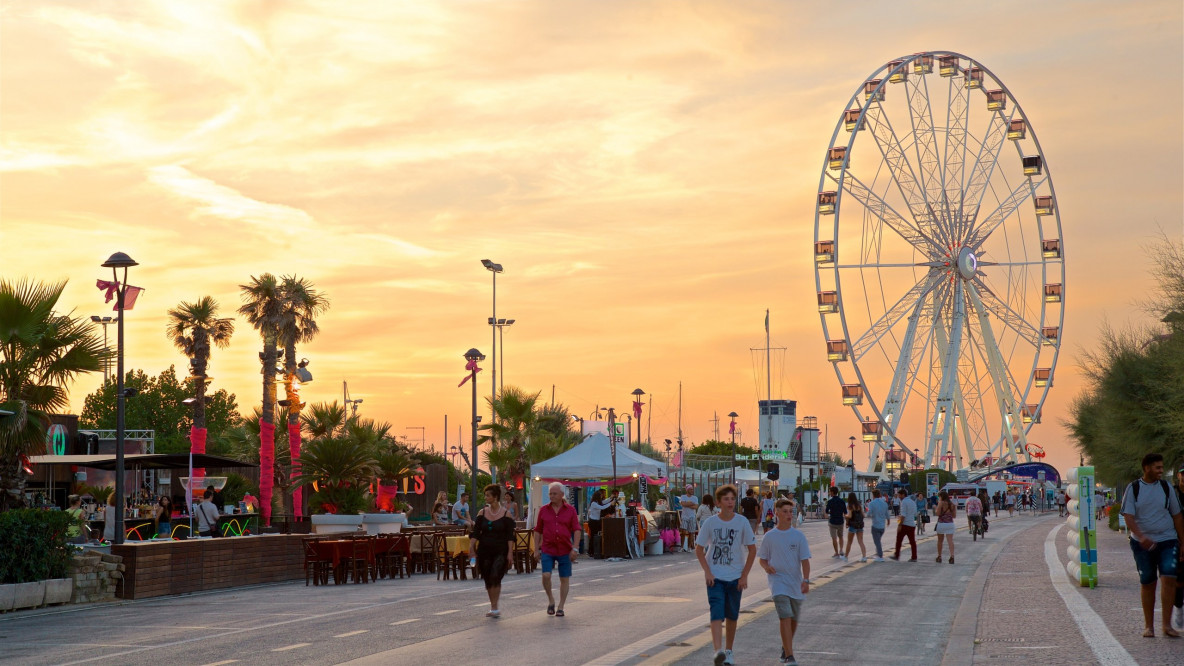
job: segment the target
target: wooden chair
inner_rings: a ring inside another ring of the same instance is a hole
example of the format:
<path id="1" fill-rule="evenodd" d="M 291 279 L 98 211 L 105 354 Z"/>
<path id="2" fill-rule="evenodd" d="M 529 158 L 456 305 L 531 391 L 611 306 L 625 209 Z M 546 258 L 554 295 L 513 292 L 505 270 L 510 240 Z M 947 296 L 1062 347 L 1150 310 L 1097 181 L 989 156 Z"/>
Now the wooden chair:
<path id="1" fill-rule="evenodd" d="M 371 571 L 371 566 L 373 550 L 373 540 L 367 537 L 352 537 L 350 541 L 350 549 L 346 556 L 341 559 L 345 570 L 345 580 L 352 578 L 354 583 L 362 583 L 369 582 Z"/>
<path id="2" fill-rule="evenodd" d="M 413 568 L 417 570 L 421 573 L 435 573 L 437 570 L 435 556 L 435 541 L 436 533 L 428 531 L 419 535 L 418 548 L 412 551 Z"/>
<path id="3" fill-rule="evenodd" d="M 536 565 L 533 556 L 532 539 L 530 530 L 521 529 L 515 531 L 515 539 L 513 553 L 513 565 L 517 574 L 534 572 Z"/>
<path id="4" fill-rule="evenodd" d="M 377 577 L 394 578 L 396 573 L 400 579 L 410 575 L 406 556 L 410 546 L 410 538 L 406 535 L 397 534 L 378 537 L 375 541 L 375 557 Z"/>
<path id="5" fill-rule="evenodd" d="M 332 566 L 332 562 L 328 559 L 322 558 L 314 546 L 314 539 L 303 539 L 304 554 L 305 556 L 304 566 L 306 574 L 306 587 L 311 579 L 314 585 L 327 585 L 329 572 Z"/>

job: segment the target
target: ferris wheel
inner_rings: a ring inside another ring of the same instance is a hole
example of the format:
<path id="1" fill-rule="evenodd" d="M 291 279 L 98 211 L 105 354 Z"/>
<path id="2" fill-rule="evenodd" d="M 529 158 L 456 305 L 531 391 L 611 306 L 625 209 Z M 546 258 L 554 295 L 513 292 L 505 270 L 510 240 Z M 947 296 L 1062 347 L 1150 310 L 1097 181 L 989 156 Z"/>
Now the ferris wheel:
<path id="1" fill-rule="evenodd" d="M 913 463 L 956 468 L 977 468 L 1033 459 L 1026 433 L 1039 421 L 1059 354 L 1064 307 L 1064 263 L 1060 218 L 1049 168 L 1032 126 L 1012 94 L 993 73 L 974 60 L 955 52 L 933 51 L 892 60 L 861 82 L 840 116 L 823 162 L 816 208 L 814 250 L 817 299 L 828 356 L 840 382 L 842 403 L 854 409 L 869 449 L 866 471 L 872 472 L 881 453 L 899 469 Z"/>

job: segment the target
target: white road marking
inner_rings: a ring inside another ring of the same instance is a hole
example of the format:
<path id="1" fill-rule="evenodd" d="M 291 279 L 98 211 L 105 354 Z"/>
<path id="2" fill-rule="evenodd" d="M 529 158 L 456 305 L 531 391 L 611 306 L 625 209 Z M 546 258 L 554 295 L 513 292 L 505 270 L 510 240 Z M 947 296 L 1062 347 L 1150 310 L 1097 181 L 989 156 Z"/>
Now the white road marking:
<path id="1" fill-rule="evenodd" d="M 472 605 L 471 607 L 478 607 L 488 605 L 488 601 L 482 601 Z"/>
<path id="2" fill-rule="evenodd" d="M 434 613 L 433 615 L 439 616 L 444 615 L 455 613 L 460 611 L 457 609 L 452 609 L 454 610 L 450 610 Z"/>
<path id="3" fill-rule="evenodd" d="M 1058 557 L 1056 542 L 1062 524 L 1057 524 L 1046 536 L 1044 547 L 1045 560 L 1053 586 L 1066 605 L 1080 632 L 1101 664 L 1136 664 L 1132 657 L 1114 637 L 1105 623 L 1076 589 L 1070 580 Z"/>
<path id="4" fill-rule="evenodd" d="M 569 587 L 573 587 L 578 586 L 583 584 L 578 582 L 576 583 L 571 583 L 570 582 Z"/>
<path id="5" fill-rule="evenodd" d="M 590 583 L 600 582 L 604 580 L 605 579 L 602 578 L 598 579 L 594 579 L 587 582 L 591 582 Z"/>
<path id="6" fill-rule="evenodd" d="M 287 651 L 304 647 L 311 645 L 311 643 L 300 643 L 278 648 L 276 648 L 270 651 L 277 652 Z"/>
<path id="7" fill-rule="evenodd" d="M 420 618 L 414 618 L 412 619 L 408 619 L 390 623 L 390 626 L 397 626 L 416 622 L 420 621 Z"/>
<path id="8" fill-rule="evenodd" d="M 624 575 L 622 574 L 617 574 L 615 575 L 611 575 L 610 578 L 616 578 L 621 577 Z"/>
<path id="9" fill-rule="evenodd" d="M 333 638 L 342 638 L 349 637 L 366 633 L 370 630 L 354 630 L 356 631 L 347 632 L 342 634 L 334 635 Z"/>
<path id="10" fill-rule="evenodd" d="M 653 571 L 658 569 L 661 567 L 656 566 L 655 567 L 651 567 L 646 569 L 648 571 Z"/>
<path id="11" fill-rule="evenodd" d="M 232 660 L 227 660 L 216 662 L 209 664 L 204 665 L 206 666 L 224 666 L 232 663 L 236 663 L 240 660 L 230 659 Z"/>
<path id="12" fill-rule="evenodd" d="M 512 599 L 519 599 L 526 598 L 532 596 L 531 594 L 519 594 L 521 595 L 516 595 L 508 598 Z"/>

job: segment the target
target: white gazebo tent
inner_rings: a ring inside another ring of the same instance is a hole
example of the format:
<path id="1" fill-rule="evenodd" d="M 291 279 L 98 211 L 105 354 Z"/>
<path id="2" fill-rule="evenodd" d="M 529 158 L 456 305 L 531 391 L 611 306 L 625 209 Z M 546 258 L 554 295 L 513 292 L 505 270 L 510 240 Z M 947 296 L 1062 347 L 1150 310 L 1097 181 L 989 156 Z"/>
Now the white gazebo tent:
<path id="1" fill-rule="evenodd" d="M 538 511 L 548 501 L 545 488 L 548 482 L 543 479 L 560 480 L 612 479 L 613 473 L 613 463 L 608 436 L 602 433 L 594 433 L 571 449 L 548 460 L 533 464 L 530 471 L 531 485 L 528 526 L 532 527 Z M 622 483 L 631 482 L 636 475 L 645 475 L 652 478 L 661 478 L 666 476 L 667 467 L 665 462 L 649 458 L 619 443 L 616 448 L 616 479 Z"/>

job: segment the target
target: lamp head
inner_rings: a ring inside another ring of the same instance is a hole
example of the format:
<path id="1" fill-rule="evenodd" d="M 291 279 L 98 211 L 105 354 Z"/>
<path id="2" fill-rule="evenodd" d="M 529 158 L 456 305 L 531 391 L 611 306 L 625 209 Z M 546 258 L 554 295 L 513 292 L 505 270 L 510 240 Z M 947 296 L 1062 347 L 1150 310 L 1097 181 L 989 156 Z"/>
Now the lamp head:
<path id="1" fill-rule="evenodd" d="M 482 361 L 486 359 L 485 355 L 475 348 L 472 348 L 464 354 L 464 359 L 471 361 Z"/>
<path id="2" fill-rule="evenodd" d="M 739 415 L 735 412 L 733 411 L 728 414 L 728 417 L 733 419 L 738 418 Z"/>
<path id="3" fill-rule="evenodd" d="M 637 396 L 639 399 L 641 395 L 645 395 L 645 391 L 639 388 L 637 388 L 632 391 L 632 395 Z"/>
<path id="4" fill-rule="evenodd" d="M 109 257 L 107 261 L 102 264 L 102 267 L 119 268 L 121 267 L 126 268 L 138 265 L 138 263 L 125 253 L 121 252 L 116 252 Z"/>
<path id="5" fill-rule="evenodd" d="M 482 259 L 481 262 L 486 269 L 491 271 L 495 273 L 503 272 L 503 267 L 499 264 L 495 263 L 488 259 Z"/>
<path id="6" fill-rule="evenodd" d="M 183 400 L 182 399 L 182 404 L 187 405 L 191 405 L 197 402 L 197 398 L 191 397 Z"/>
<path id="7" fill-rule="evenodd" d="M 514 324 L 516 320 L 514 319 L 508 319 L 506 320 L 505 321 L 505 325 L 509 326 Z"/>
<path id="8" fill-rule="evenodd" d="M 91 318 L 92 322 L 97 323 L 101 323 L 103 319 L 99 316 L 91 316 Z"/>

